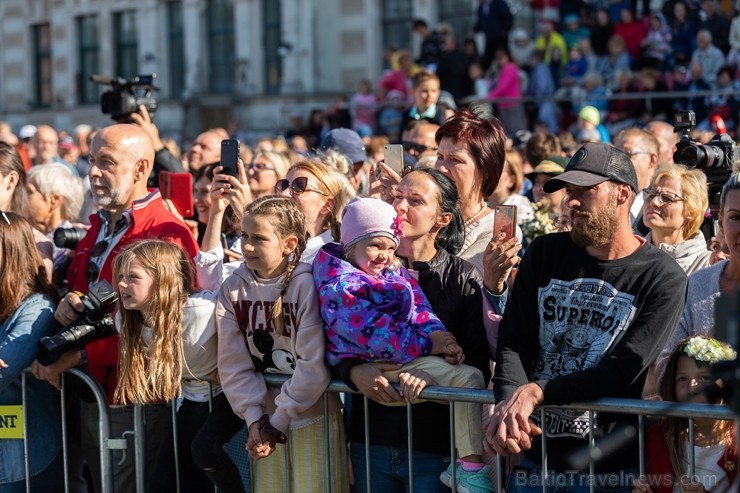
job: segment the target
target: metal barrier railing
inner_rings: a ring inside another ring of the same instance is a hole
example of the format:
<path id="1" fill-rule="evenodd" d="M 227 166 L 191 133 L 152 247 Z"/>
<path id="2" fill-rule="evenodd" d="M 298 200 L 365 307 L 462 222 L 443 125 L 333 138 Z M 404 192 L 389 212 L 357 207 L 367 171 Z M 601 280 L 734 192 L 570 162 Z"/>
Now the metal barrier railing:
<path id="1" fill-rule="evenodd" d="M 645 472 L 645 439 L 644 416 L 666 416 L 688 418 L 690 443 L 689 450 L 689 473 L 692 477 L 695 472 L 694 439 L 693 432 L 695 419 L 738 420 L 727 406 L 607 398 L 588 403 L 575 403 L 569 405 L 542 407 L 541 423 L 545 423 L 545 413 L 549 408 L 583 410 L 589 411 L 589 474 L 593 477 L 596 458 L 593 453 L 594 437 L 593 412 L 603 412 L 638 415 L 639 473 L 642 477 Z M 105 394 L 97 382 L 85 372 L 77 369 L 72 369 L 67 372 L 78 378 L 90 388 L 95 397 L 100 418 L 98 422 L 102 493 L 113 492 L 110 451 L 128 449 L 125 437 L 110 437 L 110 413 Z M 492 391 L 438 387 L 427 387 L 420 393 L 420 398 L 437 401 L 449 401 L 450 411 L 450 449 L 451 461 L 455 458 L 454 402 L 465 402 L 494 404 Z M 144 462 L 145 438 L 143 420 L 143 406 L 136 404 L 134 414 L 134 450 L 137 492 L 144 492 Z M 328 392 L 359 394 L 338 380 L 332 380 L 324 396 L 325 445 L 330 451 Z M 30 468 L 26 435 L 26 371 L 21 376 L 23 387 L 22 400 L 24 419 L 24 449 L 27 493 L 31 492 Z M 413 426 L 411 408 L 412 404 L 407 403 L 409 489 L 413 493 Z M 68 441 L 65 406 L 61 405 L 65 493 L 69 491 Z M 547 491 L 547 438 L 544 432 L 541 439 L 542 447 L 542 480 L 543 492 Z M 369 399 L 363 395 L 366 457 L 370 456 L 369 423 Z M 267 385 L 278 387 L 288 379 L 287 375 L 265 374 Z M 496 486 L 498 493 L 503 493 L 502 460 L 497 458 Z M 326 472 L 328 491 L 331 493 L 332 464 L 327 459 Z M 366 460 L 366 472 L 368 480 L 368 493 L 372 492 L 370 460 Z M 66 397 L 66 388 L 63 380 L 61 394 L 62 403 Z M 173 431 L 176 431 L 176 413 L 173 405 Z M 456 481 L 453 467 L 452 485 L 454 493 Z M 177 479 L 176 490 L 181 490 Z M 591 482 L 592 492 L 595 485 Z M 177 441 L 177 432 L 173 437 Z"/>

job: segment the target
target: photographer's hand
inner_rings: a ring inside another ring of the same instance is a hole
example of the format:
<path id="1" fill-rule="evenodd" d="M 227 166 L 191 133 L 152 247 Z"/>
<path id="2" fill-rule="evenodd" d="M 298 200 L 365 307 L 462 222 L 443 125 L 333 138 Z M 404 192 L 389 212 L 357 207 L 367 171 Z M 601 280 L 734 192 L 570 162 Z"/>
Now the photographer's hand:
<path id="1" fill-rule="evenodd" d="M 59 303 L 54 314 L 55 319 L 64 326 L 66 326 L 78 319 L 84 311 L 84 306 L 78 292 L 73 291 L 66 294 Z"/>
<path id="2" fill-rule="evenodd" d="M 165 146 L 160 137 L 158 127 L 154 124 L 148 111 L 144 105 L 140 105 L 138 111 L 131 114 L 130 117 L 132 121 L 143 129 L 149 136 L 156 152 L 158 151 L 165 147 Z"/>
<path id="3" fill-rule="evenodd" d="M 61 375 L 67 370 L 73 368 L 79 364 L 81 359 L 81 353 L 80 349 L 73 349 L 61 355 L 58 361 L 48 366 L 44 366 L 35 359 L 31 366 L 32 374 L 39 380 L 45 380 L 58 390 L 61 390 Z"/>

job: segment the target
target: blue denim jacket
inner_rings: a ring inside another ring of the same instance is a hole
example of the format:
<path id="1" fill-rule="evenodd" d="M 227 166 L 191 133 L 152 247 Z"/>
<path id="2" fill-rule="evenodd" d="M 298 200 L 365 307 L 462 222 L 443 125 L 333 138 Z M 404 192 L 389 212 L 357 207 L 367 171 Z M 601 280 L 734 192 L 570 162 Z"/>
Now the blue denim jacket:
<path id="1" fill-rule="evenodd" d="M 21 374 L 35 359 L 37 352 L 37 342 L 41 337 L 53 334 L 58 328 L 53 316 L 55 306 L 49 299 L 40 294 L 33 294 L 25 299 L 17 309 L 5 320 L 0 324 L 0 357 L 9 367 L 0 370 L 0 405 L 20 405 L 22 401 Z M 41 472 L 50 465 L 61 449 L 61 428 L 59 400 L 53 387 L 46 382 L 36 380 L 29 372 L 26 376 L 27 394 L 27 403 L 26 416 L 30 471 L 32 476 Z M 0 439 L 0 484 L 16 482 L 25 479 L 23 440 Z"/>

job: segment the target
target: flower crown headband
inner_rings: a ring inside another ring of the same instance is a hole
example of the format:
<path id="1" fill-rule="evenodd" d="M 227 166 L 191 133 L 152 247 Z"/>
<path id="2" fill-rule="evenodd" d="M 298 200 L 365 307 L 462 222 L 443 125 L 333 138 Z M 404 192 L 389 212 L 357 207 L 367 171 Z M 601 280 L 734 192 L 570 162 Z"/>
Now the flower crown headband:
<path id="1" fill-rule="evenodd" d="M 682 345 L 679 351 L 685 355 L 695 359 L 699 367 L 704 363 L 714 364 L 720 361 L 730 361 L 735 359 L 737 355 L 735 351 L 727 344 L 711 338 L 695 336 Z"/>

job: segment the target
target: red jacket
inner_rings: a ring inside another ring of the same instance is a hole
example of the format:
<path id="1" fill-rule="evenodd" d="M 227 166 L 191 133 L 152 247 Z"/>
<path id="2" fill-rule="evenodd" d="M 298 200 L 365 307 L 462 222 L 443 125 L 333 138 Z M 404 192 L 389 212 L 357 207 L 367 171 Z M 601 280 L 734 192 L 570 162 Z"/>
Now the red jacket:
<path id="1" fill-rule="evenodd" d="M 661 423 L 656 423 L 648 429 L 646 437 L 646 455 L 645 474 L 654 493 L 672 493 L 674 482 L 671 460 Z M 737 451 L 735 447 L 729 447 L 717 463 L 726 473 L 731 485 L 737 475 Z"/>
<path id="2" fill-rule="evenodd" d="M 106 280 L 116 287 L 112 279 L 112 270 L 113 260 L 124 247 L 135 240 L 153 238 L 170 241 L 181 245 L 192 258 L 198 253 L 197 243 L 184 223 L 173 215 L 165 208 L 159 191 L 155 189 L 146 198 L 134 202 L 132 209 L 132 223 L 107 257 L 99 276 L 99 280 Z M 103 387 L 107 394 L 109 403 L 113 402 L 112 398 L 117 382 L 118 343 L 119 339 L 118 334 L 96 340 L 86 345 L 88 364 L 88 371 Z M 68 287 L 70 291 L 75 290 L 85 293 L 88 289 L 88 282 L 86 272 L 89 259 L 102 225 L 96 213 L 90 216 L 91 228 L 78 244 L 74 258 L 68 272 Z"/>

